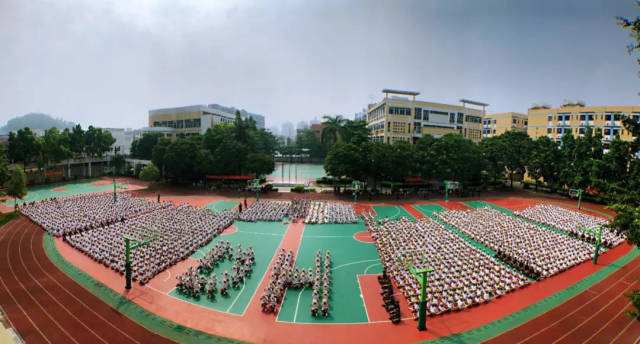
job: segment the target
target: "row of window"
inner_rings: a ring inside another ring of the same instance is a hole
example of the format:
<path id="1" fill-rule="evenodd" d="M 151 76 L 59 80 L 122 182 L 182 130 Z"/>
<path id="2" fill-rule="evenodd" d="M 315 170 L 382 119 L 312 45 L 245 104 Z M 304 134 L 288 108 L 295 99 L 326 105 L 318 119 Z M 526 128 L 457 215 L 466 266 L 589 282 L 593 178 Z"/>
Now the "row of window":
<path id="1" fill-rule="evenodd" d="M 573 128 L 573 130 L 570 128 L 559 127 L 557 128 L 547 128 L 547 134 L 551 134 L 553 133 L 560 134 L 569 133 L 573 131 L 574 133 L 585 134 L 586 132 L 586 127 L 577 128 Z M 622 135 L 626 132 L 624 129 L 616 128 L 592 128 L 594 134 L 599 133 L 606 136 L 609 135 Z"/>
<path id="2" fill-rule="evenodd" d="M 389 114 L 392 115 L 405 115 L 410 116 L 411 114 L 411 110 L 410 108 L 398 107 L 391 107 L 390 105 L 389 110 Z"/>
<path id="3" fill-rule="evenodd" d="M 587 113 L 574 114 L 564 113 L 560 113 L 556 115 L 548 115 L 547 117 L 548 121 L 568 121 L 572 120 L 589 121 L 597 120 L 614 121 L 619 121 L 626 117 L 631 116 L 635 119 L 640 121 L 640 113 L 625 114 L 619 113 L 600 113 L 596 114 L 591 112 Z"/>
<path id="4" fill-rule="evenodd" d="M 198 117 L 198 119 L 192 119 L 169 121 L 154 121 L 153 124 L 154 127 L 165 127 L 181 129 L 182 128 L 199 128 L 201 125 L 201 121 Z"/>

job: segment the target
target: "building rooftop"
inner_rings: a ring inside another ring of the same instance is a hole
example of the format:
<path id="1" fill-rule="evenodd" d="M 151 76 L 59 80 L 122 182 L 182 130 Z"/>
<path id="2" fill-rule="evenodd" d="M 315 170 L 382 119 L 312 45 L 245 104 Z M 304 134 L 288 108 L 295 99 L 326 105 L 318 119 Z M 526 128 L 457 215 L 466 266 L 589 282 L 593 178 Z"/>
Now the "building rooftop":
<path id="1" fill-rule="evenodd" d="M 489 104 L 480 102 L 467 99 L 463 98 L 459 100 L 462 103 L 466 104 L 470 104 L 480 106 L 485 106 L 483 107 L 489 106 Z"/>
<path id="2" fill-rule="evenodd" d="M 419 95 L 420 93 L 416 91 L 401 90 L 389 89 L 383 89 L 382 92 L 385 93 L 399 94 L 415 96 Z"/>

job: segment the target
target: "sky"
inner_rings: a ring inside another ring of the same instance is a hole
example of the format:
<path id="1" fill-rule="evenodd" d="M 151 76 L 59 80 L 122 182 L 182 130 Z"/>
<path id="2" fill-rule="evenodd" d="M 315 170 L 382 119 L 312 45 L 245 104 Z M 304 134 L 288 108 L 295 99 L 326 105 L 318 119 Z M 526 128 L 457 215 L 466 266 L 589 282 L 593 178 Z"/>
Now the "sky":
<path id="1" fill-rule="evenodd" d="M 532 103 L 561 104 L 564 99 L 581 99 L 588 105 L 640 105 L 637 57 L 625 52 L 631 37 L 615 24 L 615 16 L 637 17 L 640 12 L 632 0 L 570 1 L 481 0 L 363 1 L 353 0 L 293 1 L 91 0 L 1 0 L 0 5 L 0 126 L 15 116 L 31 112 L 43 112 L 88 126 L 136 128 L 148 125 L 148 109 L 199 104 L 218 103 L 265 115 L 267 127 L 279 126 L 286 121 L 294 123 L 328 114 L 350 116 L 382 98 L 383 87 L 418 91 L 420 100 L 456 104 L 461 97 L 489 103 L 489 113 L 513 111 L 525 113 Z"/>

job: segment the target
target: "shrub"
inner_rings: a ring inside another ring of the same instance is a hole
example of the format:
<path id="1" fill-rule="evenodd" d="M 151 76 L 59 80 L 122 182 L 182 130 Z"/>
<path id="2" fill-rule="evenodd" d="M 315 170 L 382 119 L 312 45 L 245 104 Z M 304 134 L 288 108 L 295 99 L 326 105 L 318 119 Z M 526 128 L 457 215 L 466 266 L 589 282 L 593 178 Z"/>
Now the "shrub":
<path id="1" fill-rule="evenodd" d="M 153 163 L 149 163 L 149 164 L 145 166 L 139 174 L 139 178 L 144 181 L 150 181 L 148 182 L 157 181 L 160 177 L 160 173 L 158 169 Z"/>
<path id="2" fill-rule="evenodd" d="M 299 185 L 295 185 L 295 187 L 291 188 L 291 192 L 302 193 L 306 192 L 305 191 L 305 189 L 304 185 L 298 184 Z"/>

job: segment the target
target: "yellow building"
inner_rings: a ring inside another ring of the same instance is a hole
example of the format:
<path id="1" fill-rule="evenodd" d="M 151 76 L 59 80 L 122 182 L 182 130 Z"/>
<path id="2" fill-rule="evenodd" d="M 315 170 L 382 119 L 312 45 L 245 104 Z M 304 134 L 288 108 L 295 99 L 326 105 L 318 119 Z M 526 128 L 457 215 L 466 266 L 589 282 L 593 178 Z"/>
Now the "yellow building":
<path id="1" fill-rule="evenodd" d="M 621 121 L 625 117 L 633 116 L 636 120 L 640 120 L 640 106 L 598 106 L 588 107 L 581 101 L 565 101 L 561 107 L 553 108 L 544 104 L 536 104 L 528 110 L 528 126 L 527 131 L 530 137 L 535 139 L 542 136 L 547 136 L 559 142 L 565 133 L 571 133 L 576 137 L 585 135 L 587 125 L 594 130 L 594 134 L 598 131 L 603 137 L 603 142 L 606 149 L 616 135 L 620 135 L 621 139 L 628 141 L 632 140 L 631 133 L 625 129 Z"/>
<path id="2" fill-rule="evenodd" d="M 401 141 L 412 143 L 423 135 L 431 134 L 436 138 L 448 133 L 457 133 L 476 142 L 482 138 L 482 120 L 487 104 L 461 99 L 462 106 L 444 104 L 422 101 L 414 99 L 420 92 L 383 89 L 384 99 L 377 103 L 369 105 L 366 112 L 367 125 L 371 130 L 372 141 L 390 143 Z M 467 107 L 468 104 L 482 107 L 482 110 Z"/>
<path id="3" fill-rule="evenodd" d="M 210 108 L 204 105 L 189 106 L 151 110 L 149 112 L 149 127 L 162 128 L 172 128 L 176 135 L 193 135 L 204 134 L 208 128 L 220 123 L 232 123 L 234 120 L 234 115 L 214 108 Z"/>
<path id="4" fill-rule="evenodd" d="M 483 138 L 487 138 L 499 135 L 507 131 L 516 130 L 526 132 L 528 124 L 528 115 L 512 112 L 505 113 L 486 114 L 483 120 Z"/>
<path id="5" fill-rule="evenodd" d="M 157 128 L 156 131 L 160 131 L 164 128 L 165 135 L 169 137 L 180 135 L 193 135 L 204 134 L 208 128 L 223 123 L 233 123 L 235 119 L 235 114 L 237 110 L 242 118 L 252 118 L 256 123 L 257 129 L 264 129 L 265 125 L 265 119 L 263 115 L 248 112 L 245 110 L 238 110 L 232 107 L 227 107 L 216 104 L 210 104 L 208 105 L 197 105 L 169 108 L 150 110 L 148 120 L 150 128 Z"/>

